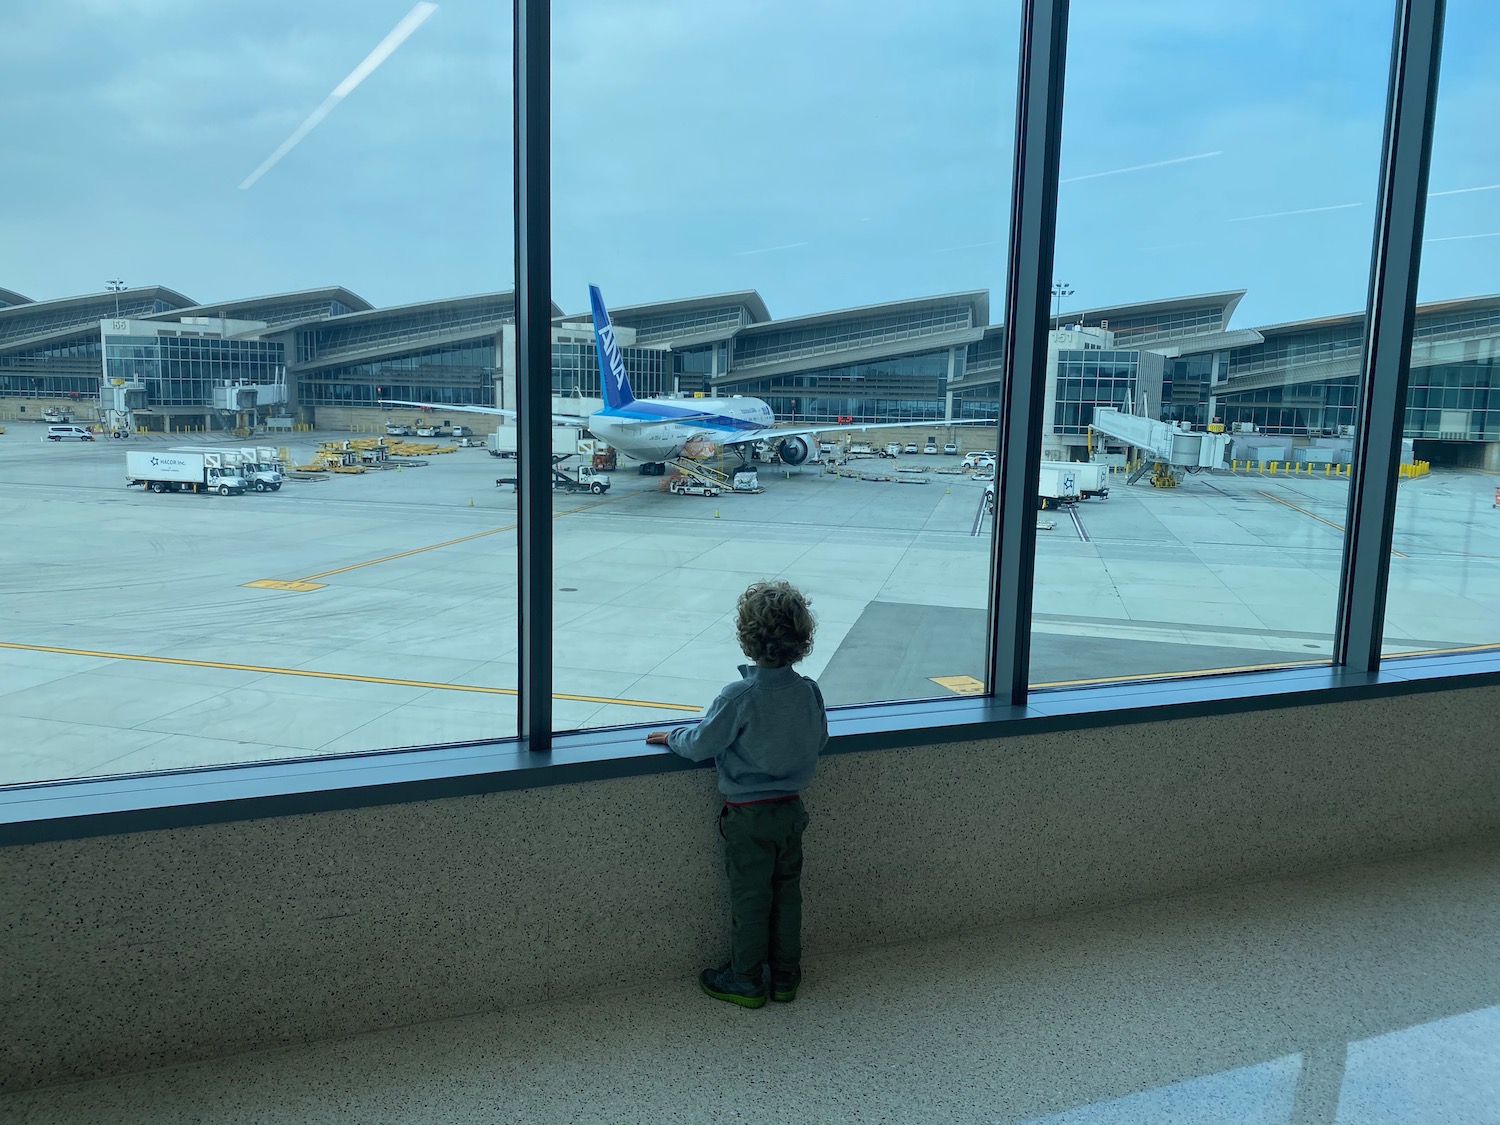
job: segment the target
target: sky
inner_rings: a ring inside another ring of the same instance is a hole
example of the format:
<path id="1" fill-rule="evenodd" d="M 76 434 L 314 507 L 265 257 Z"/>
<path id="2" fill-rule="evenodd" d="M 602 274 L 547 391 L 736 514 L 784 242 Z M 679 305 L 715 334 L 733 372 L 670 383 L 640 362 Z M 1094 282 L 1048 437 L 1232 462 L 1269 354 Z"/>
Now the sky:
<path id="1" fill-rule="evenodd" d="M 167 286 L 203 303 L 339 284 L 382 306 L 512 287 L 510 7 L 485 0 L 328 0 L 8 0 L 0 9 L 0 83 L 6 175 L 0 178 L 0 285 L 39 299 L 102 291 L 106 279 Z M 1019 24 L 1018 0 L 937 0 L 927 5 L 810 0 L 555 0 L 553 26 L 553 297 L 566 311 L 584 311 L 591 281 L 616 305 L 755 288 L 776 317 L 970 289 L 990 289 L 992 316 L 1002 307 Z M 1055 277 L 1073 290 L 1064 310 L 1232 289 L 1249 290 L 1232 323 L 1240 328 L 1358 310 L 1365 302 L 1393 6 L 1386 0 L 1074 0 L 1071 15 Z M 1450 0 L 1420 291 L 1423 300 L 1500 293 L 1500 8 L 1490 0 Z"/>

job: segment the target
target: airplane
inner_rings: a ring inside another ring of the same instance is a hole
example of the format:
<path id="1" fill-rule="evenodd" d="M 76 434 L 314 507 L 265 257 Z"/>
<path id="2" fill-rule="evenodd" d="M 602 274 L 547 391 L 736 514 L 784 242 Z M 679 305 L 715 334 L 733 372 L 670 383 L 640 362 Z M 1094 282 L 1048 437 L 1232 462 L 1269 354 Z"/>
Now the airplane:
<path id="1" fill-rule="evenodd" d="M 712 444 L 734 450 L 744 462 L 757 443 L 766 442 L 786 465 L 800 466 L 815 452 L 814 436 L 821 433 L 972 424 L 981 420 L 827 424 L 804 426 L 776 426 L 773 410 L 759 398 L 740 396 L 694 399 L 637 399 L 633 396 L 622 355 L 598 286 L 589 285 L 593 323 L 605 407 L 586 415 L 552 413 L 554 425 L 581 425 L 625 455 L 641 462 L 663 463 L 694 454 L 687 452 Z M 517 417 L 516 411 L 501 408 L 439 404 L 380 399 L 380 404 Z"/>

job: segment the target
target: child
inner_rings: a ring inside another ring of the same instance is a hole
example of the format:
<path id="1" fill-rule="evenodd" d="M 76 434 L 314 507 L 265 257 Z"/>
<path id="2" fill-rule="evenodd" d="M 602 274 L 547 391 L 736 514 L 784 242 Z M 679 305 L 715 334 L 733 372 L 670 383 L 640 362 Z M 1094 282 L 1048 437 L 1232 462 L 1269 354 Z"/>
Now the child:
<path id="1" fill-rule="evenodd" d="M 718 817 L 731 893 L 731 961 L 719 968 L 702 971 L 701 988 L 712 997 L 757 1009 L 766 1003 L 765 966 L 770 963 L 770 998 L 783 1002 L 794 1001 L 800 980 L 802 835 L 808 819 L 799 793 L 811 778 L 827 738 L 826 712 L 818 685 L 792 668 L 810 652 L 815 624 L 804 596 L 786 581 L 753 583 L 738 599 L 737 637 L 742 650 L 755 664 L 739 666 L 742 679 L 723 688 L 698 725 L 649 733 L 646 742 L 665 746 L 689 760 L 715 759 L 723 804 Z"/>

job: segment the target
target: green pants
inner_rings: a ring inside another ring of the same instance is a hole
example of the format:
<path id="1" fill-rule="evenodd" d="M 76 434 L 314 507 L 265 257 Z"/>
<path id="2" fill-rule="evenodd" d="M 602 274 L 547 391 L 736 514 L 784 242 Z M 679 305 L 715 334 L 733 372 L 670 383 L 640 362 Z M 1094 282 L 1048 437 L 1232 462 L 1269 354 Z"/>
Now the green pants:
<path id="1" fill-rule="evenodd" d="M 768 964 L 777 972 L 799 968 L 801 956 L 801 900 L 800 879 L 803 861 L 802 834 L 809 820 L 800 796 L 789 800 L 721 808 L 718 831 L 723 839 L 731 902 L 731 963 L 736 974 L 759 982 L 763 965 Z"/>

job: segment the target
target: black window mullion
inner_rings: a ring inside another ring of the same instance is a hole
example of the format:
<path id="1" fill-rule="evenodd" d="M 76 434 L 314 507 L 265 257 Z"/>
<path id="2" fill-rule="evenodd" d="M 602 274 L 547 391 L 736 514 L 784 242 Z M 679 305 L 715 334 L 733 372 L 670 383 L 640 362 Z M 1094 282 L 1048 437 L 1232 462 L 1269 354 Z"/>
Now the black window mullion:
<path id="1" fill-rule="evenodd" d="M 550 48 L 550 0 L 514 0 L 514 221 L 517 348 L 518 596 L 519 602 L 518 733 L 523 745 L 536 752 L 549 752 L 552 744 L 552 572 L 550 460 L 551 448 Z"/>
<path id="2" fill-rule="evenodd" d="M 1023 6 L 1004 325 L 1003 390 L 997 449 L 996 494 L 990 589 L 991 638 L 987 681 L 999 703 L 1022 707 L 1027 699 L 1035 555 L 1036 514 L 1056 221 L 1069 0 L 1025 0 Z"/>
<path id="3" fill-rule="evenodd" d="M 1376 672 L 1380 661 L 1418 281 L 1439 70 L 1445 0 L 1397 0 L 1369 289 L 1364 329 L 1363 378 L 1358 412 L 1354 475 L 1351 484 L 1336 633 L 1335 662 L 1363 671 Z"/>

